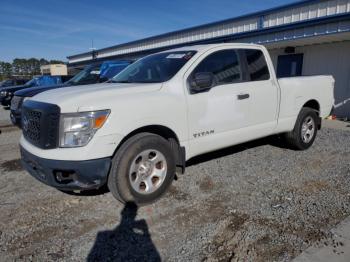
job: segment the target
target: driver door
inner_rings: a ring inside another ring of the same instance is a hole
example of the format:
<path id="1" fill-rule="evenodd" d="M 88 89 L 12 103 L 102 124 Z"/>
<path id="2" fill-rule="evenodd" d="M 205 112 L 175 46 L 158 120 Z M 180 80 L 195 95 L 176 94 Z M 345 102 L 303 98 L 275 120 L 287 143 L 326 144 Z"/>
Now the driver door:
<path id="1" fill-rule="evenodd" d="M 249 125 L 249 118 L 251 107 L 250 99 L 247 99 L 248 90 L 246 85 L 243 80 L 245 77 L 242 68 L 240 54 L 236 49 L 225 49 L 223 50 L 215 51 L 205 57 L 189 74 L 189 80 L 197 73 L 212 73 L 214 78 L 214 87 L 207 91 L 196 93 L 188 92 L 187 100 L 188 102 L 188 116 L 190 144 L 191 152 L 189 154 L 195 155 L 207 152 L 230 145 L 233 142 L 232 131 L 242 129 Z M 190 90 L 190 81 L 187 82 L 187 86 Z"/>

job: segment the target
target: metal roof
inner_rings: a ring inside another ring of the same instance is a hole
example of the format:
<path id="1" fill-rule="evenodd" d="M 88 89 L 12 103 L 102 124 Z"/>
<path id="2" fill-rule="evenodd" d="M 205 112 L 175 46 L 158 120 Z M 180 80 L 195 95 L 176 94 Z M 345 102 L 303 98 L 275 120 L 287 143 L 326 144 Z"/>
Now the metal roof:
<path id="1" fill-rule="evenodd" d="M 198 30 L 204 29 L 216 26 L 224 25 L 228 23 L 243 21 L 247 21 L 247 19 L 259 19 L 254 21 L 257 25 L 250 30 L 245 31 L 219 37 L 210 37 L 195 41 L 189 41 L 188 44 L 204 43 L 208 43 L 222 39 L 238 39 L 266 33 L 273 31 L 285 30 L 289 28 L 297 28 L 303 26 L 334 20 L 345 19 L 349 19 L 349 7 L 343 12 L 337 12 L 329 16 L 326 10 L 326 15 L 320 16 L 316 15 L 316 18 L 301 20 L 297 22 L 284 23 L 280 25 L 275 21 L 273 19 L 274 14 L 278 14 L 287 10 L 298 8 L 302 9 L 303 7 L 312 5 L 313 4 L 336 2 L 337 5 L 343 3 L 350 6 L 350 0 L 307 0 L 305 1 L 301 1 L 254 13 L 233 18 L 193 27 L 171 32 L 122 44 L 100 49 L 95 52 L 98 54 L 102 54 L 98 59 L 119 54 L 108 54 L 109 51 L 112 52 L 117 49 L 119 50 L 123 48 L 127 49 L 139 44 L 146 44 L 150 41 L 160 41 L 167 37 L 177 36 L 178 34 L 197 32 L 198 35 Z M 82 58 L 85 56 L 91 56 L 92 52 L 87 52 L 74 55 L 66 57 L 72 60 Z M 162 45 L 154 50 L 160 50 L 167 48 L 172 48 L 177 47 L 177 45 Z M 143 48 L 141 46 L 138 50 L 128 52 L 133 53 L 148 51 L 152 50 L 152 48 Z M 85 58 L 81 60 L 89 60 L 92 58 Z M 179 46 L 184 46 L 182 42 Z M 267 17 L 267 21 L 263 20 Z"/>

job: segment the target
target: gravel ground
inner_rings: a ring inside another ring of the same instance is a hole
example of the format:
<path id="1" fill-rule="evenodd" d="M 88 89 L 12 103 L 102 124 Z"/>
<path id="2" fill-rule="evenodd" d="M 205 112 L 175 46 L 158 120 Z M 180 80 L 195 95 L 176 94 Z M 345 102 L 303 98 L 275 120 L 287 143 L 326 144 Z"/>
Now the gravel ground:
<path id="1" fill-rule="evenodd" d="M 1 104 L 0 107 L 0 126 L 4 126 L 9 125 L 11 124 L 10 117 L 10 110 L 3 110 L 5 109 L 1 108 Z"/>
<path id="2" fill-rule="evenodd" d="M 131 206 L 124 207 L 115 200 L 110 193 L 97 192 L 89 195 L 68 195 L 40 183 L 23 171 L 19 162 L 18 141 L 20 133 L 17 129 L 5 127 L 0 136 L 0 252 L 2 261 L 16 260 L 55 261 L 109 261 L 145 260 L 186 261 L 289 261 L 311 245 L 334 245 L 334 252 L 340 254 L 346 247 L 343 243 L 335 242 L 330 229 L 350 215 L 350 131 L 323 128 L 310 151 L 297 152 L 284 148 L 278 139 L 273 138 L 265 139 L 219 151 L 190 161 L 185 175 L 179 176 L 165 196 L 153 205 L 139 208 Z"/>

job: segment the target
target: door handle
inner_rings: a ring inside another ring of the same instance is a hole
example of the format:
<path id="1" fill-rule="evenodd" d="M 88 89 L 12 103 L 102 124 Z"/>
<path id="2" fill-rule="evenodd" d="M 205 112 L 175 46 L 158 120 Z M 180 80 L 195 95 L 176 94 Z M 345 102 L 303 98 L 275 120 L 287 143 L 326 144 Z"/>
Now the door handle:
<path id="1" fill-rule="evenodd" d="M 242 100 L 247 99 L 251 96 L 248 94 L 240 94 L 238 95 L 237 96 L 238 100 Z"/>

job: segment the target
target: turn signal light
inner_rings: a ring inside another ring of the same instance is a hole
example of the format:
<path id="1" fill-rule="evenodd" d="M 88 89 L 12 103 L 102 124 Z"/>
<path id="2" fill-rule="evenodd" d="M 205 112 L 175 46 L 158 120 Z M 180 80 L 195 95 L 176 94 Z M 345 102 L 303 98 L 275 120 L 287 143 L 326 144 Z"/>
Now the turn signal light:
<path id="1" fill-rule="evenodd" d="M 94 128 L 98 129 L 102 127 L 106 120 L 108 116 L 109 115 L 101 115 L 95 118 Z"/>

